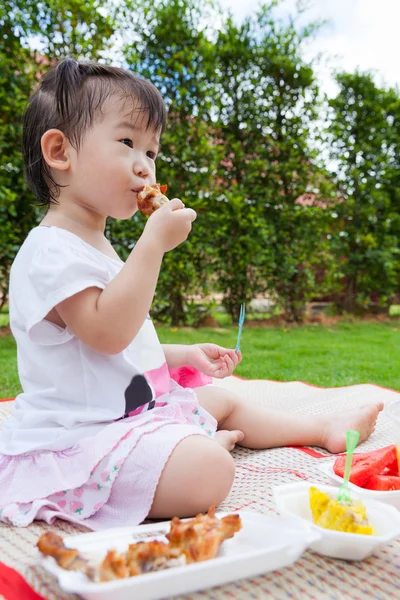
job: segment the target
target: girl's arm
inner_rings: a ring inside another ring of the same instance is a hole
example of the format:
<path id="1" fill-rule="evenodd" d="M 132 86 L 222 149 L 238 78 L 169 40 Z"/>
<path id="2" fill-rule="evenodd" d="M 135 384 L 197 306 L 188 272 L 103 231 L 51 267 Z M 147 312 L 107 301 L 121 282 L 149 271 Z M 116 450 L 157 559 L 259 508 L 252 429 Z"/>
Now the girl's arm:
<path id="1" fill-rule="evenodd" d="M 57 305 L 56 309 L 61 318 L 68 327 L 79 339 L 99 352 L 115 354 L 126 348 L 139 331 L 149 311 L 153 299 L 163 255 L 167 251 L 171 250 L 186 239 L 191 229 L 191 224 L 197 215 L 193 210 L 184 208 L 180 200 L 175 199 L 154 213 L 149 219 L 142 235 L 120 272 L 107 286 L 103 291 L 95 287 L 89 288 L 65 300 Z"/>
<path id="2" fill-rule="evenodd" d="M 178 368 L 183 366 L 188 365 L 187 351 L 189 346 L 185 345 L 175 344 L 163 344 L 162 347 L 165 355 L 168 368 L 171 369 Z"/>

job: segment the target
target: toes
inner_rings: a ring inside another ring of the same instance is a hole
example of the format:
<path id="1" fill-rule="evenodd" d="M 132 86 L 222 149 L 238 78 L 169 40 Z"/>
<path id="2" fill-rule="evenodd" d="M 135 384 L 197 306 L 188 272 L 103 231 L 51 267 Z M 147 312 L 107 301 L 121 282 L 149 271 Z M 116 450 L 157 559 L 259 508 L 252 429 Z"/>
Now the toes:
<path id="1" fill-rule="evenodd" d="M 229 438 L 230 450 L 234 449 L 236 444 L 244 439 L 244 435 L 242 431 L 237 430 L 230 432 L 231 434 Z"/>
<path id="2" fill-rule="evenodd" d="M 370 410 L 378 413 L 383 410 L 384 406 L 384 403 L 382 402 L 378 402 L 374 403 L 370 402 L 372 403 L 367 403 L 360 406 L 360 409 L 368 409 Z"/>
<path id="3" fill-rule="evenodd" d="M 366 412 L 369 417 L 374 420 L 375 423 L 378 418 L 379 414 L 379 413 L 381 409 L 376 405 L 370 405 L 366 407 Z"/>
<path id="4" fill-rule="evenodd" d="M 244 438 L 244 434 L 243 432 L 239 430 L 235 430 L 235 431 L 231 433 L 234 433 L 234 437 L 236 442 L 239 442 L 243 440 Z"/>
<path id="5" fill-rule="evenodd" d="M 235 447 L 236 444 L 244 439 L 244 433 L 239 430 L 235 430 L 230 432 L 229 441 L 229 450 L 232 451 Z"/>

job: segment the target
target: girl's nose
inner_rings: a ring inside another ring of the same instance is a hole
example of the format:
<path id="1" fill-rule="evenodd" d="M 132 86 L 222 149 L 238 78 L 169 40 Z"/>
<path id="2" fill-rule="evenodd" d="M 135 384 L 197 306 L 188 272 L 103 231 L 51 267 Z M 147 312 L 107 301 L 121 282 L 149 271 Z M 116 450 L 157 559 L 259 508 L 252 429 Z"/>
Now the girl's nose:
<path id="1" fill-rule="evenodd" d="M 134 173 L 139 177 L 144 178 L 148 177 L 149 174 L 147 165 L 145 159 L 140 156 L 136 156 L 134 161 L 133 168 Z"/>

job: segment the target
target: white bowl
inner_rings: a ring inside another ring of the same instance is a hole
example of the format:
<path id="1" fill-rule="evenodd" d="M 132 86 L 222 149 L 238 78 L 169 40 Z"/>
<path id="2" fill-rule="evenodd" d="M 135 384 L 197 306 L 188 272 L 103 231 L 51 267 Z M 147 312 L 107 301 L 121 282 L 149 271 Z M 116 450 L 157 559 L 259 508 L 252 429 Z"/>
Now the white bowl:
<path id="1" fill-rule="evenodd" d="M 314 486 L 320 490 L 335 497 L 339 488 L 304 482 L 275 487 L 273 491 L 276 504 L 280 514 L 310 523 L 321 535 L 321 539 L 314 542 L 310 545 L 310 549 L 322 555 L 345 560 L 362 560 L 376 551 L 379 547 L 400 536 L 400 514 L 393 506 L 364 498 L 362 500 L 367 510 L 368 519 L 376 534 L 371 536 L 367 535 L 334 531 L 322 528 L 313 523 L 309 500 L 309 487 Z M 359 494 L 351 493 L 354 498 L 359 498 Z"/>
<path id="2" fill-rule="evenodd" d="M 360 499 L 365 500 L 367 499 L 376 501 L 391 505 L 400 510 L 400 490 L 383 491 L 371 490 L 360 487 L 350 482 L 349 487 L 352 492 L 357 495 Z M 340 486 L 343 482 L 343 478 L 339 476 L 334 472 L 333 467 L 336 459 L 331 459 L 327 460 L 323 459 L 319 459 L 318 466 L 319 470 L 330 478 L 336 485 Z"/>

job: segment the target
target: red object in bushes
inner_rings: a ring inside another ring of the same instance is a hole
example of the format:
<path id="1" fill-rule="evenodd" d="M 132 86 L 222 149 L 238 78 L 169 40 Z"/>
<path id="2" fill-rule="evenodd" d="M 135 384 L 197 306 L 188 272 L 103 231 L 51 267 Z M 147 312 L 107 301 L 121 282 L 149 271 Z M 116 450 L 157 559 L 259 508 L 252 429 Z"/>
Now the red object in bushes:
<path id="1" fill-rule="evenodd" d="M 357 453 L 353 455 L 353 461 L 350 476 L 350 481 L 354 484 L 360 487 L 365 487 L 372 476 L 381 474 L 387 468 L 391 475 L 398 475 L 398 469 L 396 447 L 394 444 L 378 450 L 365 453 Z M 341 455 L 336 460 L 333 468 L 335 473 L 339 476 L 343 477 L 346 457 L 345 455 Z"/>

